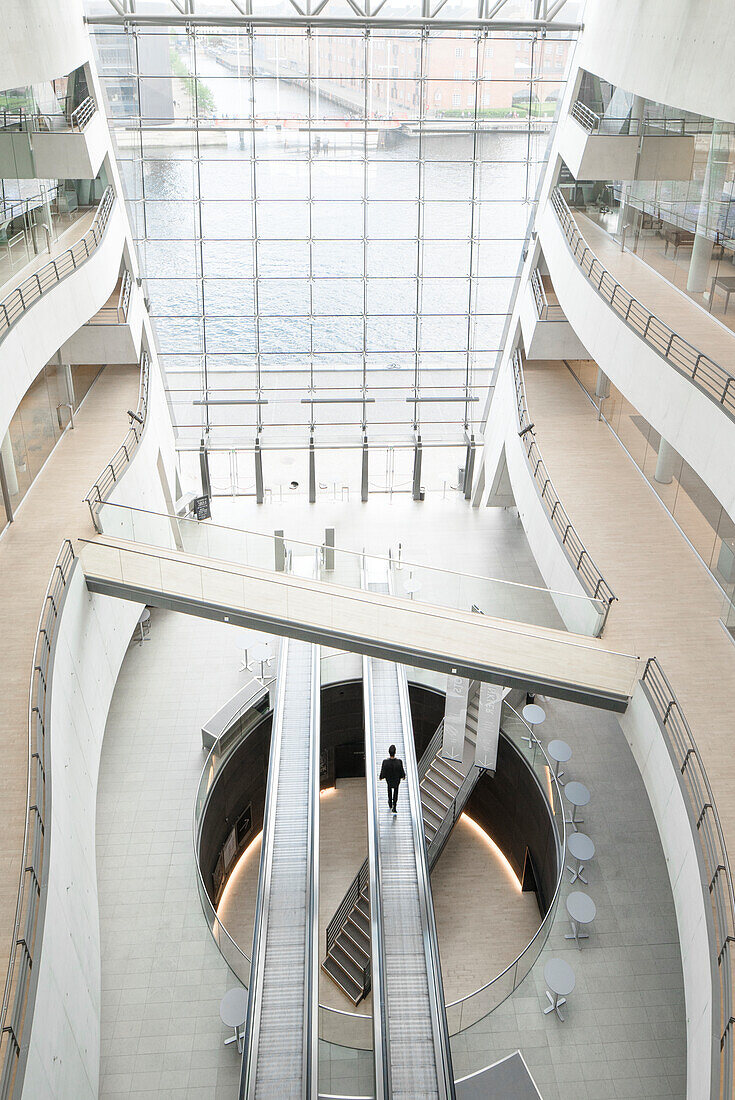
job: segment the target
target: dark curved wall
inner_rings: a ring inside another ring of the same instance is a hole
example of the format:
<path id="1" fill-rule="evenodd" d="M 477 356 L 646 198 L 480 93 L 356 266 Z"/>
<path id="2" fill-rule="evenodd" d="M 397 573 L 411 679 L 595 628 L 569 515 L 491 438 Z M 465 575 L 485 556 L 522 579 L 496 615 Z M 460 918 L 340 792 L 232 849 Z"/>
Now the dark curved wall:
<path id="1" fill-rule="evenodd" d="M 535 888 L 541 913 L 545 913 L 552 899 L 558 874 L 558 862 L 556 832 L 546 797 L 529 765 L 512 743 L 501 733 L 495 778 L 487 776 L 478 782 L 466 806 L 466 813 L 483 827 L 503 852 L 526 889 Z M 531 882 L 526 863 L 527 851 L 533 868 L 533 882 Z"/>
<path id="2" fill-rule="evenodd" d="M 466 807 L 467 813 L 491 835 L 527 887 L 536 889 L 540 909 L 545 912 L 551 900 L 558 872 L 555 831 L 546 799 L 526 761 L 506 738 L 501 735 L 496 775 L 481 777 Z M 241 851 L 262 830 L 273 712 L 267 712 L 233 754 L 218 777 L 206 805 L 200 833 L 199 858 L 205 885 L 212 901 L 216 904 L 213 874 L 223 846 L 242 812 L 251 805 L 252 828 L 242 840 Z M 332 786 L 336 779 L 365 775 L 362 681 L 352 681 L 323 687 L 321 701 L 322 787 Z M 409 689 L 417 758 L 421 757 L 444 715 L 444 695 L 422 686 L 410 685 Z M 527 872 L 527 851 L 533 868 L 533 882 Z"/>
<path id="3" fill-rule="evenodd" d="M 214 870 L 226 840 L 243 811 L 251 805 L 252 827 L 241 846 L 242 851 L 262 829 L 272 726 L 272 712 L 268 712 L 233 754 L 218 777 L 210 794 L 200 832 L 199 858 L 206 889 L 215 904 Z M 363 776 L 365 770 L 362 681 L 352 681 L 323 687 L 321 696 L 322 787 L 332 786 L 336 779 Z M 410 685 L 409 692 L 417 755 L 421 755 L 438 727 L 444 712 L 444 695 L 419 685 Z"/>

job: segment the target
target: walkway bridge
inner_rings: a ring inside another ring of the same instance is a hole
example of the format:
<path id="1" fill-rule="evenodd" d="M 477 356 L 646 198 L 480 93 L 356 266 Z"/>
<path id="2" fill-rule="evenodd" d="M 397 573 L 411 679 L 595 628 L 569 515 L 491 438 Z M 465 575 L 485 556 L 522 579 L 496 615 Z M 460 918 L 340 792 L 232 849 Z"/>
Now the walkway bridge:
<path id="1" fill-rule="evenodd" d="M 378 591 L 365 591 L 329 581 L 308 579 L 277 571 L 103 534 L 76 543 L 90 591 L 213 619 L 378 658 L 526 690 L 620 712 L 625 711 L 638 674 L 639 658 L 609 650 L 599 640 L 555 629 L 397 597 Z M 175 526 L 176 517 L 162 517 Z"/>

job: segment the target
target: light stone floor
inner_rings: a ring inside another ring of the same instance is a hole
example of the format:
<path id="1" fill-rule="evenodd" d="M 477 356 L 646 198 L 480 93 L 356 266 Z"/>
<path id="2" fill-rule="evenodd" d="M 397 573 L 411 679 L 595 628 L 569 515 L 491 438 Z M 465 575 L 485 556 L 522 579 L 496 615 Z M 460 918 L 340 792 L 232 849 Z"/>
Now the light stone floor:
<path id="1" fill-rule="evenodd" d="M 544 742 L 562 736 L 574 751 L 564 777 L 582 780 L 591 790 L 591 803 L 583 810 L 584 829 L 597 845 L 595 859 L 588 865 L 588 892 L 597 905 L 597 917 L 581 952 L 563 938 L 570 928 L 564 905 L 571 875 L 566 874 L 562 898 L 547 944 L 533 970 L 515 993 L 490 1015 L 452 1040 L 455 1077 L 463 1076 L 520 1049 L 545 1100 L 599 1100 L 686 1096 L 686 1062 L 685 1005 L 676 920 L 665 860 L 642 779 L 618 723 L 613 715 L 539 696 L 548 718 L 538 732 Z M 540 1011 L 545 1002 L 543 967 L 548 957 L 566 958 L 576 973 L 576 988 L 567 1001 L 565 1024 Z"/>
<path id="2" fill-rule="evenodd" d="M 520 892 L 518 882 L 500 858 L 465 819 L 460 819 L 431 876 L 445 996 L 449 1003 L 467 995 L 511 963 L 535 934 L 541 919 L 534 895 Z M 324 958 L 327 926 L 367 854 L 365 779 L 340 780 L 335 791 L 325 792 L 320 799 L 320 954 Z M 252 941 L 260 848 L 260 842 L 252 844 L 231 879 L 226 898 L 218 910 L 221 920 L 234 939 L 249 954 Z M 353 1004 L 322 970 L 320 974 L 320 1003 L 345 1011 L 354 1011 Z M 371 1015 L 372 1005 L 369 995 L 356 1010 Z"/>
<path id="3" fill-rule="evenodd" d="M 192 804 L 203 761 L 199 730 L 202 721 L 242 682 L 236 649 L 247 640 L 238 628 L 153 610 L 151 641 L 129 649 L 115 692 L 102 753 L 98 806 L 98 848 L 103 996 L 102 1097 L 233 1098 L 240 1064 L 234 1048 L 221 1045 L 226 1033 L 217 1013 L 221 996 L 235 981 L 212 942 L 196 893 L 191 844 Z M 665 864 L 642 782 L 617 722 L 612 716 L 546 699 L 544 737 L 563 736 L 575 750 L 568 774 L 585 781 L 594 795 L 585 820 L 599 851 L 590 869 L 590 892 L 599 907 L 592 938 L 580 954 L 563 938 L 568 926 L 561 908 L 540 962 L 512 997 L 487 1018 L 452 1040 L 455 1074 L 461 1076 L 521 1048 L 546 1100 L 684 1096 L 684 1002 L 675 920 Z M 372 1055 L 322 1043 L 320 1047 L 320 1091 L 349 1095 L 371 1095 Z M 543 1015 L 543 960 L 551 954 L 569 958 L 578 980 L 565 1025 Z M 510 549 L 519 537 L 509 516 L 493 513 L 507 527 Z"/>
<path id="4" fill-rule="evenodd" d="M 225 625 L 154 609 L 150 642 L 130 646 L 115 690 L 102 751 L 98 797 L 97 848 L 102 956 L 102 1038 L 101 1097 L 230 1098 L 235 1095 L 239 1061 L 235 1051 L 221 1044 L 227 1033 L 219 1018 L 220 996 L 235 982 L 213 942 L 201 910 L 194 877 L 191 833 L 193 802 L 204 759 L 200 736 L 200 725 L 243 683 L 238 652 L 255 634 Z M 518 519 L 508 512 L 487 512 L 478 524 L 477 514 L 462 504 L 454 516 L 456 545 L 468 545 L 470 525 L 483 546 L 489 573 L 514 569 L 515 578 L 526 583 L 541 583 Z M 372 1079 L 372 1055 L 321 1044 L 322 1089 L 334 1087 L 359 1094 Z M 385 526 L 392 513 L 367 505 L 374 532 L 381 523 L 387 540 L 397 535 Z M 396 510 L 402 529 L 410 529 L 421 505 Z"/>

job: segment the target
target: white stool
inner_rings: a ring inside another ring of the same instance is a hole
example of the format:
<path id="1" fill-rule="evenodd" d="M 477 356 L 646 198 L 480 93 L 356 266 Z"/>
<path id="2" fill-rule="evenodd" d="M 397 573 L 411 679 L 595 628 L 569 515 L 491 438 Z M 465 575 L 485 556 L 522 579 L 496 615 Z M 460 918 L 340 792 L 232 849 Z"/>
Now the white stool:
<path id="1" fill-rule="evenodd" d="M 248 992 L 245 988 L 237 986 L 232 988 L 225 993 L 220 1004 L 220 1015 L 223 1023 L 227 1026 L 233 1028 L 234 1034 L 228 1038 L 224 1040 L 224 1046 L 236 1042 L 240 1053 L 242 1053 L 242 1040 L 243 1036 L 240 1029 L 245 1023 L 247 1015 L 248 999 Z"/>
<path id="2" fill-rule="evenodd" d="M 561 1011 L 561 1006 L 565 1004 L 567 997 L 573 990 L 575 986 L 575 974 L 570 965 L 562 959 L 554 958 L 548 960 L 544 968 L 544 977 L 548 988 L 545 994 L 551 1003 L 543 1009 L 544 1014 L 555 1012 L 560 1021 L 564 1022 L 564 1016 Z"/>
<path id="3" fill-rule="evenodd" d="M 555 764 L 554 776 L 562 787 L 564 784 L 560 776 L 564 775 L 564 771 L 560 769 L 560 764 L 568 762 L 572 755 L 572 751 L 569 745 L 563 740 L 556 739 L 549 742 L 547 749 L 547 754 Z"/>
<path id="4" fill-rule="evenodd" d="M 588 933 L 580 930 L 580 926 L 589 925 L 596 917 L 596 907 L 594 901 L 585 893 L 581 891 L 572 891 L 566 899 L 566 906 L 572 930 L 570 934 L 565 935 L 566 940 L 574 940 L 579 951 L 581 948 L 581 940 L 589 937 Z"/>
<path id="5" fill-rule="evenodd" d="M 595 846 L 590 837 L 580 832 L 572 832 L 567 841 L 567 847 L 570 854 L 577 862 L 576 870 L 567 864 L 567 868 L 571 874 L 571 885 L 579 878 L 586 886 L 589 882 L 584 875 L 585 865 L 595 856 Z"/>

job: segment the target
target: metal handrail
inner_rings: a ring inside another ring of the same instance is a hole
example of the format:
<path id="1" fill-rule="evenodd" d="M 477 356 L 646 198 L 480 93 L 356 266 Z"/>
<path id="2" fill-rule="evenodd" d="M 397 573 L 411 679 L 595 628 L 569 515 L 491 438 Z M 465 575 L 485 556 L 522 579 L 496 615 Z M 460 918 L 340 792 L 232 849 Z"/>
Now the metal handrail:
<path id="1" fill-rule="evenodd" d="M 516 349 L 512 358 L 518 425 L 524 450 L 533 478 L 540 490 L 541 500 L 562 545 L 584 588 L 593 598 L 602 600 L 606 606 L 603 620 L 599 633 L 604 629 L 610 606 L 617 598 L 591 557 L 571 522 L 554 487 L 544 463 L 533 433 L 533 425 L 529 419 L 523 375 L 522 360 L 520 349 Z"/>
<path id="2" fill-rule="evenodd" d="M 103 324 L 121 324 L 126 321 L 128 312 L 133 282 L 131 273 L 126 270 L 121 281 L 121 286 L 117 304 L 113 306 L 104 305 L 87 323 L 88 325 Z"/>
<path id="3" fill-rule="evenodd" d="M 712 120 L 703 118 L 669 117 L 664 116 L 658 117 L 646 115 L 643 119 L 631 115 L 619 116 L 599 115 L 578 99 L 573 105 L 570 112 L 571 116 L 590 134 L 607 134 L 611 136 L 639 136 L 649 134 L 653 136 L 693 136 L 712 132 Z"/>
<path id="4" fill-rule="evenodd" d="M 541 923 L 531 939 L 513 961 L 489 981 L 469 995 L 447 1004 L 447 1010 L 479 995 L 495 985 L 502 989 L 503 979 L 513 970 L 513 988 L 502 996 L 498 1002 L 490 1011 L 494 1011 L 518 986 L 530 970 L 535 958 L 531 961 L 526 971 L 519 980 L 518 973 L 519 964 L 526 958 L 535 946 L 539 954 L 550 932 L 561 892 L 564 876 L 566 845 L 566 816 L 561 812 L 561 834 L 555 829 L 557 843 L 558 871 L 554 893 Z M 534 731 L 516 710 L 505 700 L 503 704 L 525 728 L 523 736 L 533 747 L 535 752 L 541 752 L 553 796 L 551 800 L 547 799 L 553 814 L 553 804 L 563 810 L 563 802 L 555 768 Z M 516 744 L 512 736 L 503 726 L 501 717 L 501 730 L 512 744 Z"/>
<path id="5" fill-rule="evenodd" d="M 139 395 L 135 416 L 131 418 L 131 425 L 123 442 L 106 465 L 84 498 L 89 508 L 96 530 L 100 530 L 98 522 L 98 512 L 106 497 L 131 459 L 139 443 L 145 428 L 147 416 L 150 367 L 148 352 L 144 349 L 141 354 L 140 363 L 140 372 Z"/>
<path id="6" fill-rule="evenodd" d="M 337 937 L 342 930 L 348 916 L 361 894 L 369 884 L 369 859 L 365 860 L 344 896 L 333 917 L 328 924 L 326 932 L 326 953 L 329 954 Z M 439 724 L 429 743 L 424 750 L 418 764 L 419 780 L 423 779 L 442 742 L 444 726 L 444 718 Z M 366 992 L 370 979 L 370 961 L 364 968 L 364 988 Z"/>
<path id="7" fill-rule="evenodd" d="M 100 201 L 91 226 L 81 239 L 59 256 L 51 260 L 16 287 L 0 302 L 0 341 L 4 338 L 12 325 L 45 293 L 88 259 L 101 242 L 115 201 L 115 195 L 112 187 L 108 185 Z"/>
<path id="8" fill-rule="evenodd" d="M 735 419 L 735 376 L 680 336 L 636 299 L 608 272 L 589 247 L 580 232 L 559 187 L 552 192 L 551 202 L 561 225 L 574 259 L 597 291 L 632 330 L 681 374 L 689 379 L 708 397 L 720 406 L 731 418 Z"/>
<path id="9" fill-rule="evenodd" d="M 48 854 L 47 815 L 50 804 L 51 771 L 48 750 L 50 675 L 55 638 L 65 590 L 75 558 L 72 542 L 65 540 L 57 557 L 42 605 L 35 644 L 30 687 L 28 717 L 28 760 L 26 809 L 22 858 L 10 955 L 0 1013 L 0 1097 L 4 1100 L 12 1095 L 25 1037 L 29 1003 L 31 972 L 40 950 L 43 931 L 42 909 L 48 871 Z"/>
<path id="10" fill-rule="evenodd" d="M 6 129 L 15 127 L 24 132 L 64 132 L 59 130 L 55 130 L 50 120 L 55 119 L 63 120 L 72 131 L 82 132 L 97 110 L 96 104 L 92 96 L 87 96 L 68 116 L 62 111 L 29 111 L 23 108 L 2 111 L 0 128 Z"/>
<path id="11" fill-rule="evenodd" d="M 735 890 L 720 817 L 704 763 L 680 704 L 657 658 L 653 657 L 647 661 L 641 682 L 658 719 L 670 752 L 682 776 L 682 787 L 688 799 L 691 818 L 695 824 L 708 884 L 709 899 L 714 917 L 715 944 L 720 990 L 720 1092 L 714 1086 L 710 1093 L 732 1100 L 735 1086 L 735 999 L 733 993 L 733 946 L 735 942 Z M 717 1013 L 718 999 L 712 997 L 713 1014 Z"/>
<path id="12" fill-rule="evenodd" d="M 83 131 L 86 126 L 97 110 L 95 100 L 89 95 L 79 104 L 71 114 L 70 121 L 72 129 L 79 132 Z"/>
<path id="13" fill-rule="evenodd" d="M 545 289 L 541 277 L 537 268 L 532 271 L 530 280 L 535 301 L 538 319 L 543 321 L 554 320 L 560 320 L 565 321 L 566 317 L 559 303 L 549 304 Z"/>

